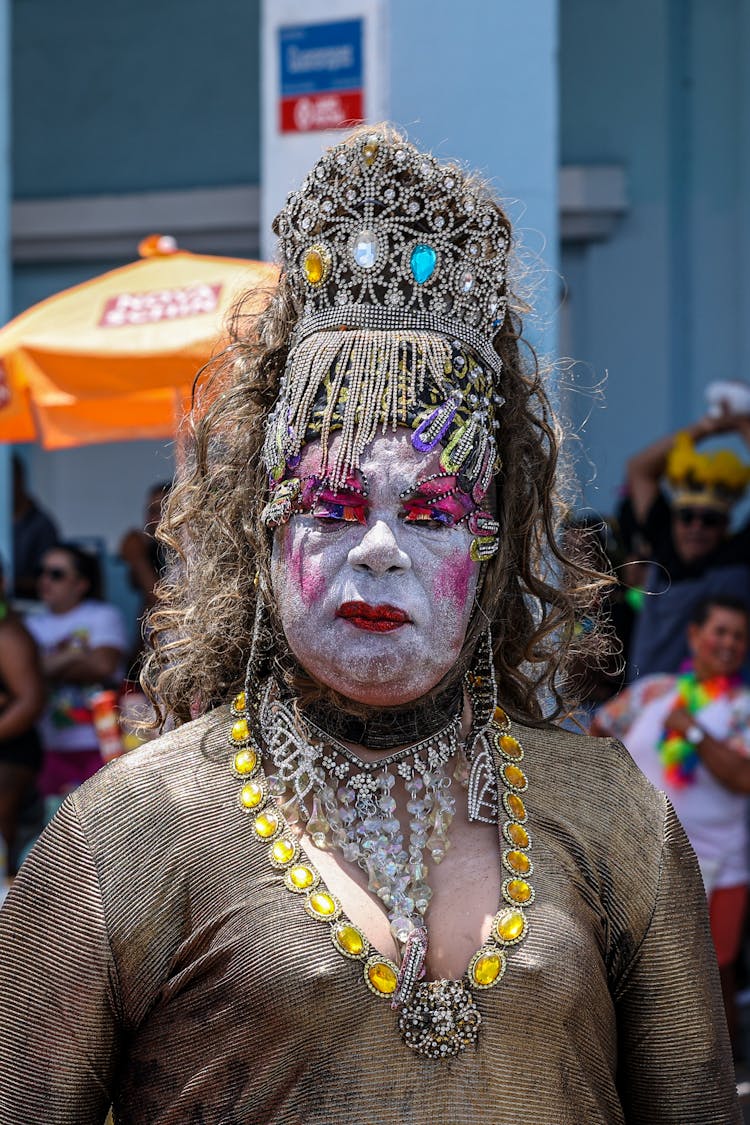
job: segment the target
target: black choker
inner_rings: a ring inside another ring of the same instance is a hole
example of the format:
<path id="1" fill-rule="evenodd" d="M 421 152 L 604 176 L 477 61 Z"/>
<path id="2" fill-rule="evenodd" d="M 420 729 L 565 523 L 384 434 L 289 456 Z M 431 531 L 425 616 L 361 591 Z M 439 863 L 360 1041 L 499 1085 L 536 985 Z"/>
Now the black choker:
<path id="1" fill-rule="evenodd" d="M 446 726 L 463 709 L 463 688 L 460 680 L 432 700 L 420 702 L 410 707 L 374 710 L 371 717 L 365 719 L 345 713 L 328 705 L 320 703 L 306 708 L 304 713 L 327 734 L 340 741 L 352 743 L 376 750 L 388 750 L 401 746 L 406 746 L 430 737 Z"/>

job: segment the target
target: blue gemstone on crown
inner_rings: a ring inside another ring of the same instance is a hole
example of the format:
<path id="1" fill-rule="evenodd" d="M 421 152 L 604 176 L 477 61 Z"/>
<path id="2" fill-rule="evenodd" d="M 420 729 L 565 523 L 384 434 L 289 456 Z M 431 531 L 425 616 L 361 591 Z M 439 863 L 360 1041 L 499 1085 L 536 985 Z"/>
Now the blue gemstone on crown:
<path id="1" fill-rule="evenodd" d="M 437 257 L 436 251 L 432 247 L 427 244 L 417 244 L 412 251 L 410 258 L 410 266 L 412 274 L 417 284 L 422 285 L 431 277 L 436 267 Z"/>

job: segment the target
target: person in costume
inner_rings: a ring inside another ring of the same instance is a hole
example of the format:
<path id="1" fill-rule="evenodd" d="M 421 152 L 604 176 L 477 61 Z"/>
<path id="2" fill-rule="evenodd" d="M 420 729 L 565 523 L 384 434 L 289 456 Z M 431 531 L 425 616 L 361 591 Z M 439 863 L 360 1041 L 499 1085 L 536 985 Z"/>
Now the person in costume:
<path id="1" fill-rule="evenodd" d="M 99 1122 L 111 1100 L 117 1125 L 199 1120 L 208 1123 L 544 1123 L 678 1125 L 740 1120 L 702 885 L 693 854 L 673 813 L 619 744 L 568 734 L 544 719 L 539 699 L 554 696 L 558 670 L 583 597 L 601 577 L 564 556 L 555 540 L 557 431 L 539 375 L 520 355 L 520 327 L 506 275 L 511 225 L 489 191 L 455 165 L 442 165 L 386 126 L 361 130 L 324 154 L 275 220 L 284 270 L 262 315 L 237 317 L 234 342 L 194 410 L 195 440 L 169 497 L 161 532 L 175 558 L 152 620 L 153 653 L 143 675 L 157 703 L 178 728 L 106 768 L 69 798 L 17 879 L 0 922 L 0 1116 L 4 1122 Z"/>
<path id="2" fill-rule="evenodd" d="M 647 596 L 637 620 L 629 656 L 628 680 L 657 673 L 676 673 L 687 656 L 687 626 L 698 603 L 715 594 L 732 596 L 750 603 L 750 523 L 745 523 L 738 531 L 730 533 L 732 509 L 744 494 L 750 479 L 750 467 L 728 448 L 701 453 L 695 444 L 717 434 L 736 432 L 750 445 L 750 417 L 726 412 L 705 417 L 683 432 L 665 437 L 634 456 L 628 463 L 626 505 L 650 548 L 651 565 L 646 583 Z M 661 492 L 662 479 L 668 484 L 669 496 Z"/>
<path id="3" fill-rule="evenodd" d="M 750 692 L 739 675 L 748 653 L 748 606 L 735 599 L 717 596 L 698 604 L 687 632 L 693 667 L 680 675 L 643 677 L 597 711 L 591 733 L 620 737 L 645 775 L 669 797 L 694 849 L 700 865 L 709 902 L 711 929 L 719 966 L 729 1025 L 736 1039 L 735 966 L 739 954 L 750 881 L 748 858 L 747 796 L 750 792 Z"/>

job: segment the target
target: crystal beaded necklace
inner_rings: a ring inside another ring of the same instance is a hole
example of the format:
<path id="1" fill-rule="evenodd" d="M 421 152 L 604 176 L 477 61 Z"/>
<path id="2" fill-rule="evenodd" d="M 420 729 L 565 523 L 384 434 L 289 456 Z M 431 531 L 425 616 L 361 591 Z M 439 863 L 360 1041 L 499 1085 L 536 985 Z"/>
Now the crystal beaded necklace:
<path id="1" fill-rule="evenodd" d="M 386 1000 L 398 1014 L 398 1026 L 405 1044 L 420 1054 L 435 1060 L 453 1057 L 476 1044 L 482 1018 L 473 993 L 496 987 L 504 977 L 510 950 L 524 940 L 528 931 L 526 908 L 534 902 L 535 891 L 528 879 L 534 867 L 527 853 L 532 844 L 526 827 L 527 813 L 523 797 L 529 783 L 519 764 L 525 755 L 518 739 L 509 732 L 510 722 L 498 706 L 476 740 L 483 745 L 473 756 L 472 775 L 485 771 L 476 765 L 488 757 L 504 790 L 500 804 L 495 786 L 495 819 L 502 810 L 508 818 L 500 829 L 503 842 L 502 865 L 508 874 L 502 884 L 500 909 L 493 920 L 489 939 L 472 957 L 462 980 L 423 980 L 423 969 L 427 948 L 427 928 L 420 924 L 410 930 L 399 966 L 373 948 L 362 931 L 345 917 L 340 901 L 326 888 L 289 827 L 289 818 L 276 805 L 261 765 L 262 754 L 250 727 L 245 691 L 232 702 L 234 720 L 228 740 L 233 748 L 232 771 L 243 783 L 238 796 L 241 809 L 250 814 L 254 837 L 268 845 L 268 861 L 280 874 L 287 891 L 303 898 L 304 910 L 312 920 L 329 925 L 332 944 L 344 958 L 361 963 L 364 982 L 371 993 Z M 489 812 L 487 783 L 477 777 L 477 793 L 483 794 L 477 809 Z M 299 819 L 294 799 L 287 801 L 287 814 Z M 391 756 L 399 767 L 407 765 L 406 756 L 401 752 Z M 474 686 L 480 696 L 488 689 L 484 676 Z M 432 739 L 419 744 L 425 753 Z M 348 751 L 355 764 L 367 766 Z M 468 798 L 472 806 L 472 784 L 470 779 Z"/>
<path id="2" fill-rule="evenodd" d="M 386 907 L 394 938 L 403 945 L 415 929 L 421 929 L 432 892 L 428 883 L 425 851 L 436 864 L 443 859 L 449 846 L 448 831 L 455 812 L 455 799 L 451 792 L 450 762 L 460 771 L 464 763 L 459 758 L 460 709 L 445 727 L 431 736 L 373 762 L 366 762 L 307 718 L 305 734 L 290 705 L 279 697 L 271 682 L 266 688 L 260 710 L 260 722 L 274 769 L 268 779 L 270 792 L 279 799 L 286 819 L 293 823 L 301 819 L 314 843 L 321 848 L 337 847 L 348 862 L 356 863 L 367 873 L 369 889 L 378 895 Z M 403 780 L 407 795 L 408 839 L 402 829 L 393 792 L 397 773 Z"/>

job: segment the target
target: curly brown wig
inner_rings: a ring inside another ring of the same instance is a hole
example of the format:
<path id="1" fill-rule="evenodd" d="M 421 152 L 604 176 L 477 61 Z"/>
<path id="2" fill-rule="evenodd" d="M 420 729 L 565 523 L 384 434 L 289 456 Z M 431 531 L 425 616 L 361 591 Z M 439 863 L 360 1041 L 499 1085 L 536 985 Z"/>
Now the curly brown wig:
<path id="1" fill-rule="evenodd" d="M 333 694 L 297 665 L 288 650 L 273 602 L 270 577 L 271 534 L 259 518 L 269 492 L 262 456 L 266 422 L 278 395 L 292 331 L 300 315 L 299 298 L 284 273 L 263 310 L 258 312 L 259 294 L 250 294 L 235 312 L 230 328 L 231 345 L 198 378 L 176 479 L 166 504 L 157 537 L 168 547 L 172 563 L 149 621 L 150 653 L 141 680 L 162 721 L 170 716 L 177 724 L 226 700 L 244 684 L 258 597 L 266 608 L 261 652 L 302 701 Z M 483 568 L 477 602 L 454 676 L 462 675 L 488 622 L 492 627 L 499 694 L 504 706 L 517 718 L 537 722 L 567 706 L 559 692 L 581 605 L 595 601 L 594 595 L 606 577 L 565 553 L 557 538 L 561 512 L 557 484 L 561 431 L 547 396 L 533 349 L 523 343 L 519 303 L 510 298 L 507 313 L 492 342 L 502 361 L 502 470 L 496 481 L 496 512 L 501 526 L 499 551 Z M 456 167 L 455 172 L 490 201 L 510 235 L 510 222 L 488 189 Z M 592 634 L 585 639 L 591 653 Z"/>

